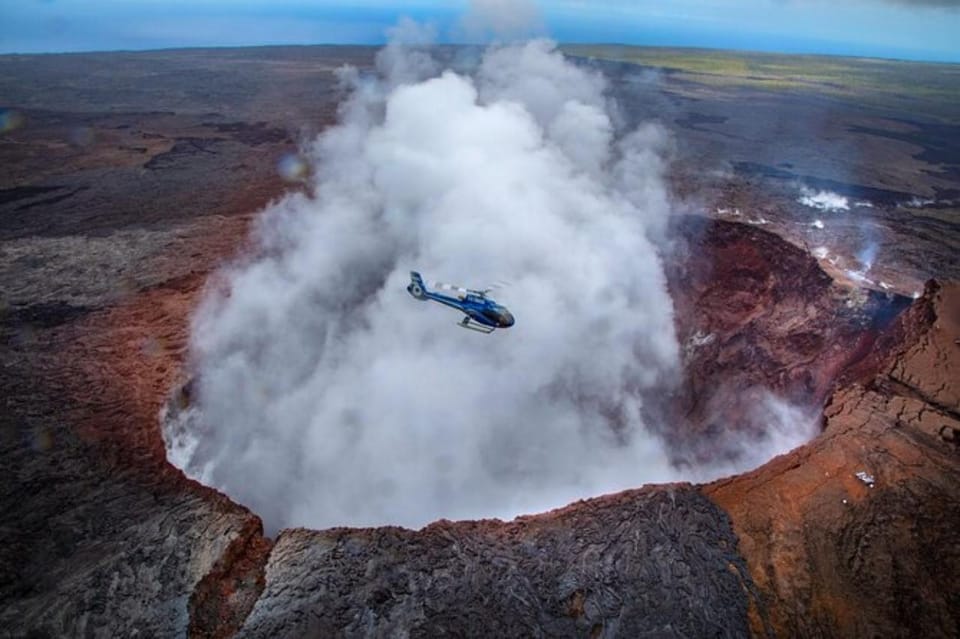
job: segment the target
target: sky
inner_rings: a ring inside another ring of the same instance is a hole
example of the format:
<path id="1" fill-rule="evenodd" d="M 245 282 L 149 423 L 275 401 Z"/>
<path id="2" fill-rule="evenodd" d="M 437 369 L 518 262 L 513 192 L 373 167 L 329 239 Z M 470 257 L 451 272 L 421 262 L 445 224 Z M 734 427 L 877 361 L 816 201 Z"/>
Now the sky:
<path id="1" fill-rule="evenodd" d="M 687 46 L 801 53 L 816 53 L 960 62 L 960 0 L 660 0 L 541 0 L 538 34 L 563 42 L 596 42 L 662 46 Z M 462 23 L 468 0 L 361 0 L 347 3 L 322 0 L 25 0 L 0 3 L 0 53 L 26 53 L 109 50 L 132 50 L 201 46 L 244 46 L 278 44 L 377 44 L 385 42 L 387 30 L 403 16 L 434 25 L 440 42 L 475 40 Z"/>

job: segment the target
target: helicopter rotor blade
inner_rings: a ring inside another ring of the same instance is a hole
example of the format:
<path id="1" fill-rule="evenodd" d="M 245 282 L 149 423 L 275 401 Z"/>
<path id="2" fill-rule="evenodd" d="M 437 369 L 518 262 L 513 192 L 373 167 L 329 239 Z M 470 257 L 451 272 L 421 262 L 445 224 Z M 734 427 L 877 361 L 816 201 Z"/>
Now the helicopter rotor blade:
<path id="1" fill-rule="evenodd" d="M 432 284 L 434 288 L 451 292 L 456 294 L 461 297 L 466 295 L 470 293 L 468 289 L 441 282 L 436 282 Z"/>
<path id="2" fill-rule="evenodd" d="M 508 287 L 511 283 L 503 280 L 499 280 L 488 287 L 483 289 L 470 289 L 441 282 L 433 282 L 432 287 L 436 289 L 445 290 L 456 294 L 461 298 L 469 294 L 472 294 L 480 297 L 487 298 L 493 292 Z"/>
<path id="3" fill-rule="evenodd" d="M 507 288 L 511 286 L 510 282 L 503 280 L 498 280 L 485 288 L 479 291 L 477 291 L 481 296 L 486 297 L 493 293 L 502 291 Z"/>

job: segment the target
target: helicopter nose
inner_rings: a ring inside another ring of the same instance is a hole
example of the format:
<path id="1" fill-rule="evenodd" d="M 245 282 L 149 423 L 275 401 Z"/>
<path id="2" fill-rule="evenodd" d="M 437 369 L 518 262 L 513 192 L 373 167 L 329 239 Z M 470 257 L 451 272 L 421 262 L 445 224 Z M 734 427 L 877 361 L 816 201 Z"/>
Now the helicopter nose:
<path id="1" fill-rule="evenodd" d="M 514 316 L 508 311 L 504 309 L 500 315 L 500 322 L 501 326 L 505 328 L 513 326 L 515 322 Z"/>

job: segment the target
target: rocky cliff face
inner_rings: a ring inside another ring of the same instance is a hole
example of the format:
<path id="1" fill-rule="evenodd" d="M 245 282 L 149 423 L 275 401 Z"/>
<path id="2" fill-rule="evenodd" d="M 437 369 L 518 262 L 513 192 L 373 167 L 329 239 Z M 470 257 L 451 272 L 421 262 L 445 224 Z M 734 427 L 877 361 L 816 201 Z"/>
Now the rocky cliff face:
<path id="1" fill-rule="evenodd" d="M 863 359 L 882 330 L 911 301 L 901 296 L 839 286 L 826 274 L 810 254 L 755 226 L 689 216 L 678 219 L 676 241 L 667 268 L 684 362 L 684 377 L 667 403 L 660 422 L 669 426 L 664 436 L 673 443 L 678 456 L 691 464 L 744 456 L 743 442 L 761 438 L 770 428 L 771 411 L 760 409 L 766 397 L 774 396 L 778 404 L 792 409 L 796 416 L 812 423 L 841 372 Z"/>
<path id="2" fill-rule="evenodd" d="M 960 511 L 960 461 L 957 434 L 960 429 L 960 285 L 930 283 L 924 296 L 900 317 L 863 362 L 832 395 L 824 412 L 824 433 L 808 445 L 747 474 L 707 486 L 703 491 L 731 515 L 750 572 L 769 604 L 770 619 L 778 634 L 789 636 L 955 636 L 960 628 L 960 591 L 955 584 L 960 566 L 957 523 Z M 754 633 L 763 627 L 754 618 Z"/>
<path id="3" fill-rule="evenodd" d="M 691 486 L 664 486 L 585 501 L 545 515 L 526 517 L 510 522 L 439 522 L 417 532 L 395 529 L 311 531 L 299 530 L 281 532 L 266 568 L 267 586 L 239 634 L 245 637 L 409 636 L 414 637 L 452 636 L 519 637 L 542 636 L 743 636 L 747 632 L 746 611 L 756 592 L 740 558 L 727 516 Z"/>

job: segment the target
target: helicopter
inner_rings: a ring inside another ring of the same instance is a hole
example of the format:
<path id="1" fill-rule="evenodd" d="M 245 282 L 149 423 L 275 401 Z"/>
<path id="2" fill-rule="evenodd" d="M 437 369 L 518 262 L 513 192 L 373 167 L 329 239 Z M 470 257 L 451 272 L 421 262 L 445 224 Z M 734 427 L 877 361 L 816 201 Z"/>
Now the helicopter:
<path id="1" fill-rule="evenodd" d="M 451 292 L 448 295 L 434 290 L 428 290 L 419 272 L 411 271 L 409 284 L 406 289 L 413 297 L 421 301 L 431 300 L 456 309 L 464 313 L 465 317 L 458 323 L 460 327 L 487 334 L 491 333 L 498 328 L 507 328 L 513 326 L 515 322 L 513 315 L 504 307 L 488 297 L 490 289 L 480 290 L 473 290 L 437 283 L 435 288 Z"/>

